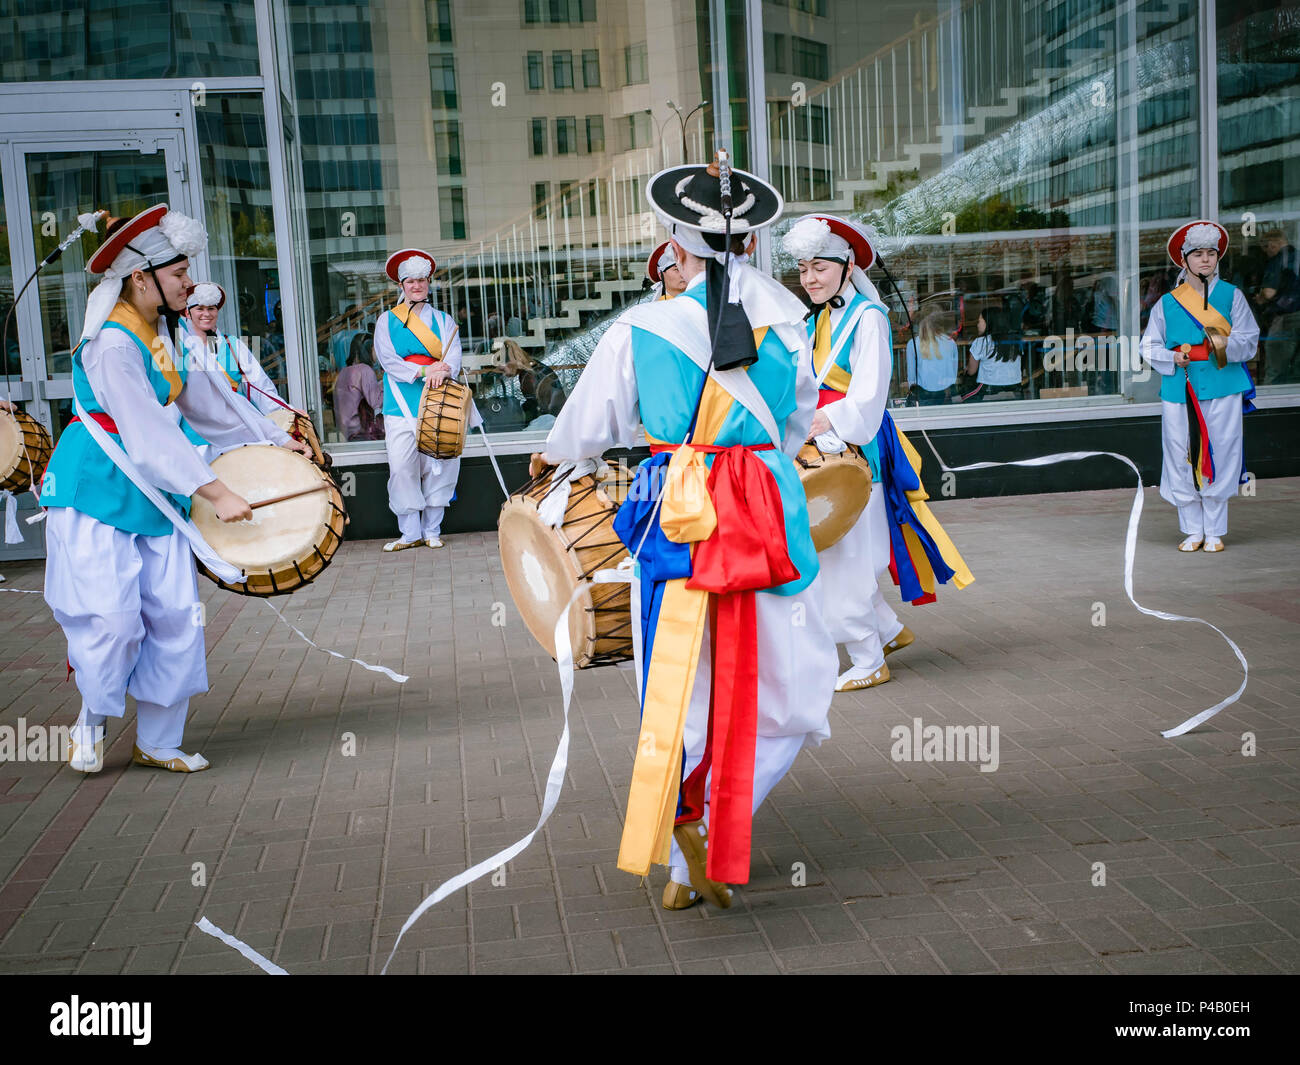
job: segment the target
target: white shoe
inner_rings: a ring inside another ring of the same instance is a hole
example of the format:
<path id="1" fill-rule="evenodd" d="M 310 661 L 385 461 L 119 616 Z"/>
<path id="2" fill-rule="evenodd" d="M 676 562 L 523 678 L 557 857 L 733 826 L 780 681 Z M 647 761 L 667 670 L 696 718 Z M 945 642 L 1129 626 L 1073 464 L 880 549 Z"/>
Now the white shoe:
<path id="1" fill-rule="evenodd" d="M 384 544 L 383 551 L 388 552 L 395 552 L 405 550 L 419 546 L 424 542 L 423 540 L 407 541 L 400 539 Z"/>
<path id="2" fill-rule="evenodd" d="M 1206 536 L 1203 548 L 1206 553 L 1217 553 L 1224 550 L 1224 545 L 1222 539 L 1216 536 Z"/>
<path id="3" fill-rule="evenodd" d="M 74 726 L 71 731 L 68 760 L 71 768 L 79 772 L 88 773 L 99 772 L 103 767 L 103 728 L 97 730 L 84 726 Z M 97 744 L 92 736 L 95 731 L 100 732 L 100 739 Z"/>
<path id="4" fill-rule="evenodd" d="M 1201 548 L 1203 543 L 1203 537 L 1194 534 L 1188 536 L 1178 544 L 1178 550 L 1182 552 L 1193 552 Z"/>
<path id="5" fill-rule="evenodd" d="M 132 760 L 133 764 L 161 768 L 174 772 L 188 773 L 201 771 L 209 767 L 210 763 L 200 754 L 186 754 L 177 749 L 144 748 L 137 742 L 134 747 Z"/>
<path id="6" fill-rule="evenodd" d="M 436 536 L 429 537 L 424 541 L 427 546 L 434 549 L 441 548 L 444 546 L 443 542 L 440 537 L 435 535 Z"/>
<path id="7" fill-rule="evenodd" d="M 892 678 L 887 664 L 875 668 L 854 666 L 841 675 L 837 681 L 836 692 L 844 692 L 858 690 L 881 685 L 887 682 Z"/>

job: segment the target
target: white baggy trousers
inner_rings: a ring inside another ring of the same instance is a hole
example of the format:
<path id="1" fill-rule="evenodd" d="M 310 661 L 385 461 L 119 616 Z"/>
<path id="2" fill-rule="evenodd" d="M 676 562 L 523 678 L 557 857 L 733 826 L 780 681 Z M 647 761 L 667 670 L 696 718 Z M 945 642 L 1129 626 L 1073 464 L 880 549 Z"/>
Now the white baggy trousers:
<path id="1" fill-rule="evenodd" d="M 455 492 L 461 462 L 460 458 L 440 460 L 419 452 L 417 445 L 418 419 L 385 414 L 385 442 L 390 471 L 388 490 L 390 510 L 397 516 L 401 538 L 409 542 L 440 536 L 443 515 Z"/>
<path id="2" fill-rule="evenodd" d="M 137 700 L 137 742 L 155 748 L 180 748 L 190 698 L 207 690 L 204 631 L 194 558 L 187 540 L 177 531 L 165 536 L 144 536 L 119 530 L 71 508 L 54 506 L 47 512 L 45 599 L 66 635 L 69 661 L 87 711 L 103 716 L 123 718 L 127 693 Z"/>
<path id="3" fill-rule="evenodd" d="M 1227 532 L 1228 501 L 1238 493 L 1242 463 L 1243 401 L 1240 392 L 1202 402 L 1201 406 L 1213 450 L 1216 479 L 1201 490 L 1197 490 L 1192 468 L 1187 459 L 1189 433 L 1186 403 L 1162 401 L 1162 427 L 1163 463 L 1160 496 L 1178 509 L 1180 529 L 1186 535 L 1223 537 Z"/>
<path id="4" fill-rule="evenodd" d="M 791 767 L 803 746 L 817 747 L 830 736 L 828 717 L 837 671 L 836 649 L 822 617 L 821 573 L 804 590 L 790 597 L 759 592 L 755 597 L 756 609 L 758 672 L 758 714 L 752 810 L 756 810 Z M 687 775 L 702 759 L 706 745 L 711 685 L 710 659 L 711 633 L 706 620 L 703 648 L 684 728 L 685 768 Z M 672 845 L 671 878 L 679 883 L 690 884 L 686 862 L 674 839 Z M 709 821 L 709 805 L 706 801 L 704 823 Z"/>

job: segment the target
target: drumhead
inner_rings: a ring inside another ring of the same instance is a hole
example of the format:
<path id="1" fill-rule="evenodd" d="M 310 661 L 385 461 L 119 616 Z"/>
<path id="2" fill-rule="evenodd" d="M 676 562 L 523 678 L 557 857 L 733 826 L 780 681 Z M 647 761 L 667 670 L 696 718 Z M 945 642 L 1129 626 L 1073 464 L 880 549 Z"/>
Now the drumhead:
<path id="1" fill-rule="evenodd" d="M 552 657 L 556 656 L 554 634 L 555 624 L 582 576 L 576 559 L 555 534 L 541 519 L 535 504 L 526 498 L 514 496 L 503 506 L 498 527 L 501 559 L 512 597 L 530 633 Z M 582 654 L 595 635 L 589 588 L 578 598 L 570 612 L 569 633 L 574 655 Z"/>
<path id="2" fill-rule="evenodd" d="M 835 455 L 824 457 L 820 463 L 810 468 L 799 467 L 799 474 L 806 495 L 810 529 L 815 548 L 819 552 L 838 542 L 853 527 L 865 508 L 872 486 L 869 466 L 863 460 Z"/>
<path id="3" fill-rule="evenodd" d="M 6 410 L 0 410 L 0 481 L 13 473 L 23 458 L 24 435 L 16 415 Z"/>
<path id="4" fill-rule="evenodd" d="M 294 427 L 295 412 L 287 408 L 279 407 L 264 416 L 279 428 L 287 433 L 291 433 Z"/>
<path id="5" fill-rule="evenodd" d="M 210 503 L 195 495 L 191 516 L 207 541 L 225 561 L 248 572 L 287 566 L 310 557 L 331 517 L 331 491 L 320 490 L 255 510 L 251 521 L 230 523 L 219 522 Z M 249 445 L 226 452 L 211 463 L 214 474 L 234 492 L 252 503 L 311 487 L 328 480 L 313 463 L 301 455 L 276 446 Z"/>

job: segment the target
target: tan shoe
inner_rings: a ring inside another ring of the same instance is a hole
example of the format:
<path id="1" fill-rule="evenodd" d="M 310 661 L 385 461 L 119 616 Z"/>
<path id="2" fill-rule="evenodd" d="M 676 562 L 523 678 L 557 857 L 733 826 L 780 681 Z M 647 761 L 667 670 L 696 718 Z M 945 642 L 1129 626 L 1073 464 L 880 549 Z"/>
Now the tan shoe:
<path id="1" fill-rule="evenodd" d="M 884 645 L 884 654 L 886 657 L 892 653 L 908 646 L 915 642 L 915 636 L 910 629 L 904 626 L 900 632 L 890 641 Z"/>
<path id="2" fill-rule="evenodd" d="M 430 548 L 435 549 L 441 548 L 445 545 L 440 537 L 432 537 L 427 539 L 423 542 Z"/>
<path id="3" fill-rule="evenodd" d="M 424 540 L 407 541 L 400 539 L 384 544 L 383 552 L 398 552 L 424 545 Z"/>
<path id="4" fill-rule="evenodd" d="M 1204 553 L 1218 553 L 1224 550 L 1225 546 L 1221 538 L 1213 536 L 1208 536 L 1205 540 L 1203 547 Z"/>
<path id="5" fill-rule="evenodd" d="M 1194 535 L 1190 535 L 1178 544 L 1178 550 L 1181 552 L 1194 552 L 1202 548 L 1203 539 Z"/>
<path id="6" fill-rule="evenodd" d="M 874 670 L 863 667 L 853 667 L 839 677 L 835 690 L 837 692 L 848 692 L 883 685 L 891 680 L 891 674 L 888 665 L 883 665 Z"/>
<path id="7" fill-rule="evenodd" d="M 672 911 L 687 909 L 703 901 L 703 895 L 689 887 L 671 880 L 666 884 L 662 899 L 662 908 Z"/>
<path id="8" fill-rule="evenodd" d="M 730 908 L 733 900 L 733 892 L 727 885 L 707 879 L 707 830 L 702 820 L 680 824 L 674 828 L 674 837 L 687 863 L 692 887 L 707 901 L 721 908 Z"/>
<path id="9" fill-rule="evenodd" d="M 182 755 L 165 760 L 156 758 L 142 751 L 138 745 L 133 745 L 132 764 L 150 767 L 162 768 L 172 772 L 188 773 L 201 771 L 208 768 L 210 764 L 201 754 Z"/>

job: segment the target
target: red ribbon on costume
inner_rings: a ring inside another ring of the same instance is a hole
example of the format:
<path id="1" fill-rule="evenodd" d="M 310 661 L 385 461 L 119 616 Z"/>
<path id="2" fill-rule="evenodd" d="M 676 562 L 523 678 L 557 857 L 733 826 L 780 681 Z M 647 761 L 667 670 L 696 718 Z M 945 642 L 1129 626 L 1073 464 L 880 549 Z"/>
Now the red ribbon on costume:
<path id="1" fill-rule="evenodd" d="M 423 366 L 434 364 L 437 360 L 426 354 L 421 353 L 403 356 L 404 361 Z"/>
<path id="2" fill-rule="evenodd" d="M 705 782 L 712 768 L 710 833 L 706 875 L 722 883 L 746 883 L 749 879 L 757 718 L 757 633 L 755 592 L 797 580 L 800 574 L 789 556 L 781 497 L 773 473 L 753 452 L 774 449 L 772 444 L 725 446 L 690 444 L 695 450 L 716 456 L 706 485 L 718 519 L 711 537 L 695 545 L 687 587 L 711 593 L 712 675 L 708 733 L 703 758 L 682 785 L 683 813 L 676 818 L 679 824 L 699 819 L 703 814 Z M 675 450 L 675 445 L 653 445 L 652 453 Z"/>
<path id="3" fill-rule="evenodd" d="M 817 410 L 825 406 L 845 398 L 846 393 L 841 392 L 828 386 L 823 385 L 819 389 L 817 403 Z"/>
<path id="4" fill-rule="evenodd" d="M 88 412 L 90 418 L 108 433 L 121 435 L 115 422 L 110 416 L 103 412 Z M 70 420 L 68 424 L 70 424 L 82 421 L 79 416 L 74 415 Z"/>

